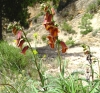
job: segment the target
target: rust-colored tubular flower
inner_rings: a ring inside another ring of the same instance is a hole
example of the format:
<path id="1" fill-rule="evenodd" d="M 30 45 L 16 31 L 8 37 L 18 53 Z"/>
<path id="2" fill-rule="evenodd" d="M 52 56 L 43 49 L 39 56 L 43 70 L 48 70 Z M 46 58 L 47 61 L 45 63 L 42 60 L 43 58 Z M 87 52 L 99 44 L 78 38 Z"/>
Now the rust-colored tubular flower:
<path id="1" fill-rule="evenodd" d="M 25 42 L 25 40 L 21 40 L 19 43 L 18 48 L 19 46 L 22 50 L 23 43 Z"/>
<path id="2" fill-rule="evenodd" d="M 20 41 L 20 38 L 16 40 L 16 45 L 18 46 Z"/>
<path id="3" fill-rule="evenodd" d="M 21 38 L 22 36 L 22 31 L 18 31 L 17 34 L 17 39 Z"/>
<path id="4" fill-rule="evenodd" d="M 25 46 L 22 50 L 22 52 L 20 53 L 25 54 L 26 53 L 26 49 L 27 51 L 29 47 L 27 46 Z"/>
<path id="5" fill-rule="evenodd" d="M 60 41 L 60 44 L 62 48 L 62 53 L 65 53 L 68 48 L 64 42 L 62 41 Z"/>
<path id="6" fill-rule="evenodd" d="M 50 42 L 54 43 L 55 41 L 55 39 L 50 35 L 48 35 L 47 38 L 48 38 Z"/>
<path id="7" fill-rule="evenodd" d="M 54 28 L 49 30 L 50 34 L 54 37 L 58 37 L 58 31 L 59 33 L 58 28 L 54 27 Z"/>
<path id="8" fill-rule="evenodd" d="M 18 30 L 17 29 L 15 26 L 12 31 L 14 34 L 15 35 L 16 35 Z"/>
<path id="9" fill-rule="evenodd" d="M 51 22 L 53 17 L 53 15 L 48 12 L 46 12 L 45 20 L 47 20 L 47 22 Z"/>
<path id="10" fill-rule="evenodd" d="M 48 31 L 48 26 L 50 25 L 54 26 L 54 22 L 46 23 L 48 22 L 44 21 L 43 24 L 44 25 L 46 30 Z"/>
<path id="11" fill-rule="evenodd" d="M 51 48 L 54 48 L 54 43 L 49 41 L 49 44 Z"/>
<path id="12" fill-rule="evenodd" d="M 59 32 L 57 27 L 52 25 L 47 25 L 47 29 L 52 36 L 54 37 L 58 37 L 58 32 Z"/>
<path id="13" fill-rule="evenodd" d="M 48 12 L 47 12 L 44 18 L 44 20 L 43 24 L 50 23 L 52 22 L 53 15 Z"/>
<path id="14" fill-rule="evenodd" d="M 55 28 L 55 26 L 53 25 L 47 25 L 47 30 L 49 31 Z"/>
<path id="15" fill-rule="evenodd" d="M 54 48 L 54 44 L 56 40 L 55 38 L 50 35 L 47 37 L 49 40 L 48 44 L 49 44 L 51 48 Z"/>

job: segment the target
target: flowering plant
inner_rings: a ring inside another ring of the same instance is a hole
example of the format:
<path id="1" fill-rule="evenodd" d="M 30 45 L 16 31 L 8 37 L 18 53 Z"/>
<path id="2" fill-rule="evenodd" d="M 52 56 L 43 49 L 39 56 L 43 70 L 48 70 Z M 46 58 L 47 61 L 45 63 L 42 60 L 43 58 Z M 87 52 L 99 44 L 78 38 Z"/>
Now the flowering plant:
<path id="1" fill-rule="evenodd" d="M 48 40 L 48 44 L 49 44 L 51 48 L 55 48 L 56 46 L 57 50 L 58 56 L 60 64 L 60 71 L 63 76 L 64 74 L 64 63 L 63 65 L 62 67 L 62 62 L 60 53 L 60 49 L 62 53 L 65 53 L 68 48 L 64 42 L 60 40 L 59 40 L 58 36 L 59 30 L 58 31 L 58 26 L 59 25 L 55 24 L 55 22 L 53 18 L 55 14 L 54 8 L 51 7 L 50 4 L 44 5 L 46 4 L 42 5 L 42 9 L 43 9 L 45 13 L 44 20 L 43 24 L 45 28 L 49 33 L 48 37 L 47 35 Z"/>
<path id="2" fill-rule="evenodd" d="M 61 47 L 62 49 L 62 53 L 65 53 L 68 48 L 64 42 L 58 39 L 58 34 L 59 32 L 57 24 L 55 24 L 55 20 L 54 22 L 53 17 L 55 14 L 54 8 L 51 8 L 50 5 L 45 6 L 44 4 L 43 8 L 45 13 L 44 21 L 43 24 L 45 28 L 49 33 L 48 37 L 47 35 L 48 41 L 48 43 L 52 49 L 53 48 L 56 46 L 54 45 L 58 43 Z"/>

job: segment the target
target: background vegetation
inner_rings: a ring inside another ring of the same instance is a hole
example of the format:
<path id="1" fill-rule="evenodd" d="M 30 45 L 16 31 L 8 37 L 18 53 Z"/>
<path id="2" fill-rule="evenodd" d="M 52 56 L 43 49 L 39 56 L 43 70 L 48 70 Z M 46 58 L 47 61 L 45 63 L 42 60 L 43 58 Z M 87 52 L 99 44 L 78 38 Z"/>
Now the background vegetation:
<path id="1" fill-rule="evenodd" d="M 69 37 L 69 38 L 65 43 L 63 42 L 61 46 L 59 46 L 61 42 L 58 38 L 54 38 L 56 39 L 55 46 L 57 48 L 56 53 L 57 51 L 56 59 L 55 58 L 53 60 L 47 59 L 46 58 L 46 54 L 42 56 L 41 57 L 36 48 L 38 47 L 32 48 L 30 43 L 27 37 L 26 38 L 26 33 L 22 30 L 24 36 L 20 37 L 20 40 L 27 40 L 24 42 L 29 44 L 29 50 L 27 50 L 25 55 L 23 55 L 20 51 L 23 49 L 15 47 L 11 45 L 6 42 L 2 41 L 0 43 L 0 92 L 3 93 L 100 93 L 100 68 L 99 62 L 98 58 L 94 57 L 91 52 L 90 47 L 84 44 L 82 45 L 84 54 L 86 55 L 86 59 L 89 64 L 86 73 L 88 75 L 85 75 L 85 73 L 78 71 L 71 73 L 70 74 L 67 70 L 67 60 L 63 59 L 63 58 L 61 55 L 60 48 L 64 48 L 65 50 L 67 49 L 66 45 L 69 47 L 75 46 L 75 42 L 73 38 L 74 37 Z M 3 8 L 2 13 L 5 15 L 3 16 L 0 15 L 0 17 L 2 17 L 9 18 L 11 21 L 16 20 L 16 21 L 20 21 L 21 25 L 25 25 L 27 24 L 26 20 L 28 17 L 29 16 L 26 11 L 27 11 L 26 6 L 31 5 L 33 2 L 32 0 L 26 1 L 24 0 L 19 6 L 20 1 L 13 2 L 12 6 L 6 10 L 6 6 L 9 7 L 8 5 L 12 5 L 11 4 L 10 0 L 9 2 L 1 0 L 0 2 L 4 3 L 4 6 L 1 7 Z M 90 18 L 91 20 L 93 16 L 93 15 L 89 13 L 86 12 L 83 16 L 81 20 L 80 25 L 79 27 L 81 31 L 79 32 L 83 35 L 85 35 L 91 32 L 93 29 L 91 26 Z M 60 68 L 59 73 L 54 76 L 54 75 L 46 73 L 46 70 L 51 69 L 43 66 L 45 61 L 49 61 L 48 60 L 51 62 L 51 61 L 56 62 L 54 61 L 57 60 L 58 68 Z M 68 23 L 64 22 L 61 26 L 62 29 L 69 34 L 76 34 L 76 33 Z M 17 11 L 16 13 L 18 14 L 14 14 L 15 12 L 15 10 L 11 11 L 11 8 L 15 6 L 16 2 L 18 5 L 18 10 L 20 10 L 20 12 L 16 10 Z M 93 65 L 94 62 L 98 63 L 98 70 L 99 72 L 95 72 Z M 46 38 L 47 40 L 46 35 L 43 35 L 41 39 L 45 42 L 47 43 Z M 90 7 L 92 6 L 93 12 L 95 12 L 95 8 L 94 5 L 88 6 Z M 60 4 L 56 1 L 58 0 L 53 0 L 53 2 L 56 2 L 58 6 Z M 33 40 L 37 40 L 37 35 L 35 35 Z M 40 0 L 40 3 L 45 2 L 45 0 Z M 53 24 L 53 27 L 57 28 L 59 27 Z M 49 33 L 49 34 L 53 35 L 54 34 L 50 33 L 51 29 L 47 29 L 50 30 Z M 21 10 L 20 6 L 25 8 Z M 7 15 L 12 12 L 13 15 Z M 34 4 L 35 3 L 38 2 L 34 0 Z M 51 13 L 50 9 L 48 9 L 49 11 L 49 13 Z M 66 73 L 65 74 L 65 69 L 68 72 Z M 54 42 L 50 42 L 49 44 L 53 43 Z M 91 8 L 87 11 L 91 10 Z M 48 11 L 44 10 L 48 13 Z M 56 35 L 58 35 L 57 32 Z M 51 40 L 52 41 L 50 38 L 49 41 Z M 98 8 L 97 6 L 96 9 Z"/>

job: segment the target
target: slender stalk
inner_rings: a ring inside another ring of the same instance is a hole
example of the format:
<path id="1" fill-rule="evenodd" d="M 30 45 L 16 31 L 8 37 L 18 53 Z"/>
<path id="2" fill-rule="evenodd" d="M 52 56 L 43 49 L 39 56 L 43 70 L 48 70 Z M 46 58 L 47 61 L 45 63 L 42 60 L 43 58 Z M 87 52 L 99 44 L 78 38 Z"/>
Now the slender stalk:
<path id="1" fill-rule="evenodd" d="M 29 42 L 29 41 L 26 36 L 26 33 L 22 30 L 23 33 L 28 44 L 33 54 L 33 50 L 30 43 Z M 34 53 L 33 56 L 35 57 Z"/>
<path id="2" fill-rule="evenodd" d="M 32 46 L 31 45 L 29 41 L 26 36 L 26 33 L 22 30 L 26 40 L 29 46 L 34 57 L 34 61 L 39 75 L 41 83 L 42 83 L 42 86 L 44 86 L 44 82 L 42 82 L 43 80 L 43 75 L 42 75 L 39 67 L 38 66 L 37 59 L 33 52 Z M 44 90 L 45 90 L 45 89 L 44 88 Z"/>
<path id="3" fill-rule="evenodd" d="M 57 52 L 60 64 L 60 72 L 62 72 L 62 65 L 60 52 L 59 41 L 57 39 L 57 51 L 59 52 Z"/>
<path id="4" fill-rule="evenodd" d="M 94 71 L 91 63 L 90 65 L 91 72 L 92 76 L 91 74 L 92 80 L 93 82 L 94 79 Z"/>
<path id="5" fill-rule="evenodd" d="M 92 81 L 94 80 L 94 72 L 92 64 L 91 53 L 89 55 L 89 59 L 88 59 L 90 66 L 91 73 Z"/>
<path id="6" fill-rule="evenodd" d="M 98 68 L 99 80 L 100 78 L 100 67 L 99 60 L 97 58 L 98 62 Z"/>
<path id="7" fill-rule="evenodd" d="M 99 80 L 100 78 L 100 65 L 98 61 L 98 65 L 99 73 Z"/>
<path id="8" fill-rule="evenodd" d="M 0 84 L 0 86 L 9 86 L 13 88 L 16 92 L 17 93 L 19 93 L 12 85 L 8 84 Z"/>
<path id="9" fill-rule="evenodd" d="M 91 47 L 87 46 L 89 50 L 90 54 L 89 52 L 88 58 L 89 56 L 88 60 L 90 65 L 91 72 L 92 82 L 94 79 L 94 72 L 92 64 L 92 57 L 91 59 L 92 55 L 90 49 L 90 48 Z"/>

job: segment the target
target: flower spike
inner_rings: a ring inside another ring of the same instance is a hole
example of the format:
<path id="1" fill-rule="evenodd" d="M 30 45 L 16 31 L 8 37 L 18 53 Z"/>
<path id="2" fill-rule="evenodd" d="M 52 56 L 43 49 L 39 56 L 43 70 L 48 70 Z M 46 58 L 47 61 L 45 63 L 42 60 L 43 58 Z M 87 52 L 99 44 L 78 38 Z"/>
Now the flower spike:
<path id="1" fill-rule="evenodd" d="M 22 52 L 21 53 L 25 54 L 26 50 L 30 47 L 29 46 L 25 46 L 23 49 L 23 46 L 25 41 L 26 40 L 22 38 L 26 38 L 26 37 L 22 29 L 23 29 L 20 25 L 20 24 L 16 22 L 16 24 L 15 22 L 12 26 L 12 32 L 16 37 L 16 43 L 17 47 L 19 47 L 20 48 Z M 24 35 L 24 36 L 23 37 L 23 35 Z"/>

